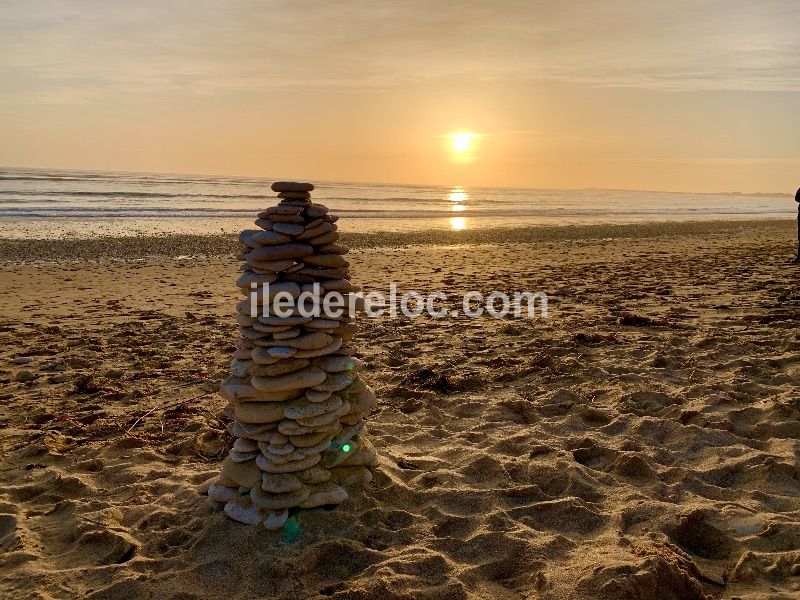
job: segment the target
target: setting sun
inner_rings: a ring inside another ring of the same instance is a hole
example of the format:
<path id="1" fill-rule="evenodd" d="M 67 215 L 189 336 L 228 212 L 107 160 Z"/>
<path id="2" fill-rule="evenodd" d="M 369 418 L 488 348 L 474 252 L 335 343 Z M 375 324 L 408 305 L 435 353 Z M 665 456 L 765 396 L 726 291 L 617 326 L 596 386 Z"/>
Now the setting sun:
<path id="1" fill-rule="evenodd" d="M 453 161 L 459 163 L 471 162 L 476 159 L 477 142 L 481 135 L 473 132 L 465 131 L 459 131 L 445 136 L 447 143 L 447 148 Z"/>
<path id="2" fill-rule="evenodd" d="M 472 146 L 472 141 L 476 134 L 465 132 L 452 134 L 451 139 L 452 149 L 458 153 L 468 152 Z"/>

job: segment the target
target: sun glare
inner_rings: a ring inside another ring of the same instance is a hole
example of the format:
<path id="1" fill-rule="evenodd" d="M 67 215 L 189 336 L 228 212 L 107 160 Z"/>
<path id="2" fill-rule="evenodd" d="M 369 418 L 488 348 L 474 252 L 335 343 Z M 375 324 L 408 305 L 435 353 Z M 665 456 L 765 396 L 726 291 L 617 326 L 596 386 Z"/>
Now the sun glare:
<path id="1" fill-rule="evenodd" d="M 472 149 L 473 141 L 477 136 L 476 134 L 469 132 L 460 132 L 458 133 L 451 134 L 451 142 L 452 150 L 456 153 L 465 153 Z"/>

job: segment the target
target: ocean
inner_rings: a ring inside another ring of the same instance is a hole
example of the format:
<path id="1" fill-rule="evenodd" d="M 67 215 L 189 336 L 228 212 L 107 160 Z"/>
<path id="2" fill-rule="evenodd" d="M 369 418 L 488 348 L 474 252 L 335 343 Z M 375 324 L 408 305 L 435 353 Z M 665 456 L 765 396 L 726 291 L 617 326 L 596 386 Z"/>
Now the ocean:
<path id="1" fill-rule="evenodd" d="M 313 197 L 347 220 L 346 230 L 363 232 L 431 229 L 469 229 L 487 227 L 690 220 L 719 220 L 765 218 L 793 218 L 797 209 L 791 195 L 750 194 L 699 194 L 645 191 L 588 189 L 570 190 L 406 185 L 371 183 L 317 181 Z M 89 237 L 103 235 L 236 232 L 251 223 L 256 212 L 276 202 L 269 187 L 274 178 L 47 170 L 37 169 L 0 168 L 0 224 L 3 237 Z"/>

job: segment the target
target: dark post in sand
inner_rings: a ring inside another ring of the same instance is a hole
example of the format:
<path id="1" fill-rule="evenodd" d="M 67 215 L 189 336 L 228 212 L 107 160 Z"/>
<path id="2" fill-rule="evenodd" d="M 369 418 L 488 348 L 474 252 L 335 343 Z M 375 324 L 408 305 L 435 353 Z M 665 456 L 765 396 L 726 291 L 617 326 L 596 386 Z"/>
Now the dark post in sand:
<path id="1" fill-rule="evenodd" d="M 795 196 L 795 200 L 798 204 L 798 245 L 797 256 L 793 262 L 800 265 L 800 187 L 798 189 Z"/>

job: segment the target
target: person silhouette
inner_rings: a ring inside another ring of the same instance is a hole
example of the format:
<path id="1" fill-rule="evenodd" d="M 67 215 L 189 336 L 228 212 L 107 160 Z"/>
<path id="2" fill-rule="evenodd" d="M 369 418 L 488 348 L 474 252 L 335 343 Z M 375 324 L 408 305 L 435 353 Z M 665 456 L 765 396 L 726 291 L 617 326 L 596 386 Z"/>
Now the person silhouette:
<path id="1" fill-rule="evenodd" d="M 795 200 L 798 204 L 798 247 L 797 256 L 793 262 L 796 264 L 800 264 L 800 187 L 798 189 L 795 196 Z"/>

